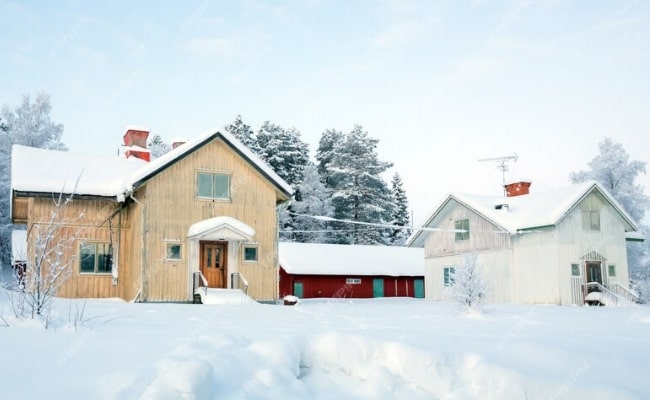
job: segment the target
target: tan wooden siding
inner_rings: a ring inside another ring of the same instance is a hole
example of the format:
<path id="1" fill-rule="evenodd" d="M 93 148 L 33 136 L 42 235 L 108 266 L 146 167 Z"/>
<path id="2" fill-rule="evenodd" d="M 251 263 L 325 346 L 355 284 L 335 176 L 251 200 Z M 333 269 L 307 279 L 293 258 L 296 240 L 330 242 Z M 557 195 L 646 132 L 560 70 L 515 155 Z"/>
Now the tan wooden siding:
<path id="1" fill-rule="evenodd" d="M 276 208 L 276 189 L 247 162 L 220 140 L 216 140 L 195 151 L 146 183 L 146 192 L 139 191 L 135 196 L 140 203 L 147 204 L 141 217 L 146 227 L 142 257 L 146 271 L 144 299 L 152 301 L 185 301 L 191 298 L 187 290 L 189 273 L 188 246 L 187 236 L 190 225 L 203 220 L 219 216 L 230 216 L 241 221 L 255 229 L 255 240 L 259 246 L 259 263 L 243 263 L 240 255 L 238 268 L 250 282 L 249 294 L 256 299 L 269 300 L 277 298 L 277 264 L 276 239 L 277 231 Z M 209 171 L 231 175 L 231 200 L 218 200 L 198 199 L 196 195 L 196 175 L 198 171 Z M 166 245 L 168 241 L 180 242 L 182 246 L 182 261 L 166 261 Z"/>
<path id="2" fill-rule="evenodd" d="M 60 241 L 70 236 L 75 239 L 69 242 L 62 257 L 63 260 L 74 260 L 70 266 L 70 276 L 60 288 L 57 295 L 63 297 L 117 297 L 126 298 L 128 293 L 128 264 L 128 259 L 125 250 L 129 245 L 128 240 L 129 220 L 125 212 L 117 212 L 109 222 L 109 217 L 117 210 L 118 204 L 108 201 L 74 200 L 63 208 L 58 209 L 57 220 L 64 224 L 56 232 L 54 240 Z M 79 269 L 79 262 L 78 258 L 80 244 L 85 241 L 105 242 L 110 243 L 112 238 L 113 248 L 119 250 L 116 261 L 120 267 L 120 279 L 117 285 L 113 285 L 113 280 L 111 274 L 80 274 Z M 54 204 L 51 198 L 30 198 L 29 203 L 28 234 L 30 260 L 34 260 L 34 248 L 33 244 L 40 229 L 49 223 Z M 121 214 L 122 218 L 119 224 Z"/>
<path id="3" fill-rule="evenodd" d="M 442 230 L 429 232 L 425 244 L 425 257 L 432 257 L 452 255 L 473 251 L 480 251 L 488 249 L 499 249 L 508 248 L 511 246 L 509 234 L 500 231 L 498 227 L 481 217 L 471 210 L 455 201 L 452 201 L 447 205 L 448 209 L 440 219 L 440 223 L 434 227 Z M 470 235 L 469 240 L 456 241 L 455 236 L 455 220 L 468 219 Z"/>
<path id="4" fill-rule="evenodd" d="M 28 198 L 15 198 L 14 196 L 12 206 L 12 215 L 13 217 L 12 222 L 16 224 L 23 224 L 27 223 L 28 215 L 28 202 L 29 204 Z"/>

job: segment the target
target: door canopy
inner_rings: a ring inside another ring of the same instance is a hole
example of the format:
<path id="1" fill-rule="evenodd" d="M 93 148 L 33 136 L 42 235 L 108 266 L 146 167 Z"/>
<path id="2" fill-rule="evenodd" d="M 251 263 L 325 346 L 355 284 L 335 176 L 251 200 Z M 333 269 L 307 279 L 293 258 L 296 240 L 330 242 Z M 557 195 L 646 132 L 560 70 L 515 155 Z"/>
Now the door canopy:
<path id="1" fill-rule="evenodd" d="M 225 216 L 221 216 L 201 221 L 190 226 L 188 233 L 188 237 L 192 239 L 218 241 L 252 241 L 255 234 L 255 230 L 246 224 L 234 218 Z"/>

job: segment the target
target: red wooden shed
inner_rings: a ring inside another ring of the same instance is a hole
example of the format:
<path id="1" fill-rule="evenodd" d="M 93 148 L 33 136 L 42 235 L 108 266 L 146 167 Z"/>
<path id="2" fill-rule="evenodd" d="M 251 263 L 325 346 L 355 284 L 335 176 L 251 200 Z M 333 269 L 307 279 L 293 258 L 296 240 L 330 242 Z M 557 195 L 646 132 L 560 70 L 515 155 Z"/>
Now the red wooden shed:
<path id="1" fill-rule="evenodd" d="M 279 247 L 280 277 L 279 288 L 281 297 L 292 295 L 302 298 L 361 298 L 384 297 L 424 297 L 424 256 L 422 248 L 412 248 L 393 246 L 350 245 L 280 242 Z"/>

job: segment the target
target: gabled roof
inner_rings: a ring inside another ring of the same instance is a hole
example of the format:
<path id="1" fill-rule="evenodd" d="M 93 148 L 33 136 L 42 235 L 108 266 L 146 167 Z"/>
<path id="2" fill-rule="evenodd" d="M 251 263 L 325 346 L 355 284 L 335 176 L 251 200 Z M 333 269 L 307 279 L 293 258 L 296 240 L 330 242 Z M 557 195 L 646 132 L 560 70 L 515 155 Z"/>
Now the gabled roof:
<path id="1" fill-rule="evenodd" d="M 625 226 L 626 232 L 635 232 L 639 229 L 636 224 L 623 208 L 601 184 L 595 181 L 589 181 L 582 183 L 545 192 L 512 197 L 475 195 L 458 193 L 449 195 L 436 207 L 431 215 L 422 226 L 422 228 L 434 228 L 437 224 L 437 218 L 447 205 L 456 202 L 468 208 L 495 225 L 502 231 L 514 234 L 524 231 L 542 227 L 555 226 L 567 215 L 587 196 L 595 191 L 601 194 L 612 206 L 620 216 Z M 421 229 L 415 231 L 407 241 L 408 246 L 423 246 L 427 233 L 426 229 Z M 494 207 L 498 205 L 507 205 L 499 209 Z"/>
<path id="2" fill-rule="evenodd" d="M 217 130 L 209 130 L 160 157 L 148 163 L 133 157 L 127 159 L 119 156 L 108 157 L 34 148 L 15 144 L 12 150 L 12 190 L 16 192 L 29 193 L 73 193 L 82 196 L 114 197 L 121 202 L 127 194 L 136 189 L 158 173 L 164 170 L 202 146 L 216 139 L 222 139 L 225 143 L 246 160 L 285 196 L 289 198 L 293 192 L 292 187 L 276 174 L 267 164 L 229 133 Z"/>
<path id="3" fill-rule="evenodd" d="M 381 276 L 424 276 L 424 256 L 423 249 L 393 246 L 351 245 L 284 242 L 280 242 L 278 251 L 280 265 L 288 274 L 311 275 Z"/>

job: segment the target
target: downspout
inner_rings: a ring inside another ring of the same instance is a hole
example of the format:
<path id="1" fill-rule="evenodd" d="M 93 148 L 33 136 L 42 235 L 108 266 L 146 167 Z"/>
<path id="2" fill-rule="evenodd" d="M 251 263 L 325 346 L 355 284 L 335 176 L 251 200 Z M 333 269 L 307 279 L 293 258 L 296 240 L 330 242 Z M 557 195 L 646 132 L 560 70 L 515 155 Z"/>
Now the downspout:
<path id="1" fill-rule="evenodd" d="M 113 280 L 112 282 L 113 286 L 117 286 L 119 277 L 119 262 L 120 250 L 122 227 L 122 221 L 123 203 L 120 203 L 119 213 L 118 218 L 117 246 L 115 248 L 113 258 L 113 267 L 112 272 L 113 276 Z"/>
<path id="2" fill-rule="evenodd" d="M 137 295 L 135 296 L 135 300 L 140 296 L 141 301 L 146 301 L 147 294 L 146 290 L 145 281 L 146 274 L 145 267 L 146 256 L 145 247 L 144 230 L 146 225 L 144 220 L 145 216 L 144 208 L 143 204 L 134 197 L 133 192 L 129 192 L 129 197 L 140 207 L 141 211 L 140 242 L 141 251 L 140 274 L 140 288 Z"/>

